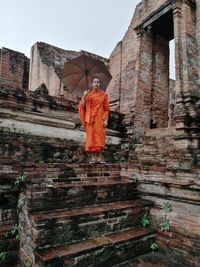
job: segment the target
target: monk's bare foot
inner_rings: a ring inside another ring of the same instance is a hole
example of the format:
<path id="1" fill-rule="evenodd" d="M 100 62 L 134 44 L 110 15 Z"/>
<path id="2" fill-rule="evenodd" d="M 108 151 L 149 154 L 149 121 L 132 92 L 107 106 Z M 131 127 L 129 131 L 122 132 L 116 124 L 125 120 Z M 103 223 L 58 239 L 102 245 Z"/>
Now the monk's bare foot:
<path id="1" fill-rule="evenodd" d="M 97 162 L 101 164 L 106 164 L 106 163 L 102 156 L 100 158 L 99 156 Z"/>
<path id="2" fill-rule="evenodd" d="M 102 160 L 102 153 L 100 152 L 101 153 L 97 153 L 96 156 L 96 160 L 99 164 Z"/>

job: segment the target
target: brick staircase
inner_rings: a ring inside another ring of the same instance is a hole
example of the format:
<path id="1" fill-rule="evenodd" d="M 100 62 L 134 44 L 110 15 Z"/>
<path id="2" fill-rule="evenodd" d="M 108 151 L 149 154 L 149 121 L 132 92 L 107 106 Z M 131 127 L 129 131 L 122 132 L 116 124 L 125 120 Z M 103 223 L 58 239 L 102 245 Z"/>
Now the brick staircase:
<path id="1" fill-rule="evenodd" d="M 150 244 L 154 241 L 155 231 L 151 229 L 142 228 L 139 221 L 142 216 L 147 213 L 152 203 L 140 199 L 138 193 L 135 183 L 132 181 L 124 179 L 120 176 L 120 166 L 117 164 L 109 164 L 105 165 L 97 164 L 92 165 L 86 164 L 42 164 L 39 166 L 26 166 L 27 174 L 27 178 L 31 179 L 31 184 L 27 186 L 27 190 L 21 194 L 21 199 L 24 207 L 20 216 L 21 232 L 22 232 L 20 253 L 25 262 L 29 262 L 34 261 L 34 266 L 47 266 L 51 267 L 64 266 L 82 266 L 112 266 L 128 260 L 150 251 Z M 37 170 L 41 170 L 42 175 L 36 176 Z"/>

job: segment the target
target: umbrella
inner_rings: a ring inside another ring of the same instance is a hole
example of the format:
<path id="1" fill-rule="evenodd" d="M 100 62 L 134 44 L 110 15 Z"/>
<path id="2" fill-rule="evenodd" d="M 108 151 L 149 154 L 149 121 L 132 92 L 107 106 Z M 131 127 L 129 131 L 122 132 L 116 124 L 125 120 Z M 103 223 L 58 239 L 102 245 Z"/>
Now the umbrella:
<path id="1" fill-rule="evenodd" d="M 89 82 L 92 77 L 97 77 L 100 79 L 101 83 L 101 88 L 105 91 L 112 77 L 104 63 L 104 62 L 101 61 L 90 57 L 85 55 L 82 55 L 70 61 L 65 63 L 64 66 L 62 76 L 62 80 L 70 93 L 77 95 L 75 96 L 81 97 L 83 93 L 83 91 L 88 90 L 89 86 Z"/>

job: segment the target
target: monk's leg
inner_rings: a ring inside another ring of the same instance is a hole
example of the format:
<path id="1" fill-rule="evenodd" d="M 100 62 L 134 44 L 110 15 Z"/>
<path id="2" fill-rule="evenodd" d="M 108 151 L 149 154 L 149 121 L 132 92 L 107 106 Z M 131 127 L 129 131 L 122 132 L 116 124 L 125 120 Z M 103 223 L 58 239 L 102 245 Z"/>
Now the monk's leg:
<path id="1" fill-rule="evenodd" d="M 93 152 L 90 152 L 90 162 L 95 162 L 96 160 L 96 155 L 95 154 L 97 153 Z"/>

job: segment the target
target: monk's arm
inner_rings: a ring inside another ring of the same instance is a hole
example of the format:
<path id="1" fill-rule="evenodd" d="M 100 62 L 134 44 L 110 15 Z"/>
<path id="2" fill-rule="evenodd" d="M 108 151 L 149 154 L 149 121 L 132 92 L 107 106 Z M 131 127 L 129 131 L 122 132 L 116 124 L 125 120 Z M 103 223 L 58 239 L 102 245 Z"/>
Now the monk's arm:
<path id="1" fill-rule="evenodd" d="M 84 108 L 86 104 L 86 103 L 85 99 L 86 98 L 82 97 L 81 103 Z"/>
<path id="2" fill-rule="evenodd" d="M 85 99 L 88 93 L 88 91 L 84 91 L 84 94 L 81 100 L 81 103 L 84 108 L 85 108 L 86 103 L 86 99 Z"/>
<path id="3" fill-rule="evenodd" d="M 106 128 L 108 124 L 108 118 L 110 109 L 109 105 L 109 101 L 107 93 L 106 96 L 104 100 L 104 113 L 103 117 L 104 123 L 104 127 Z"/>

